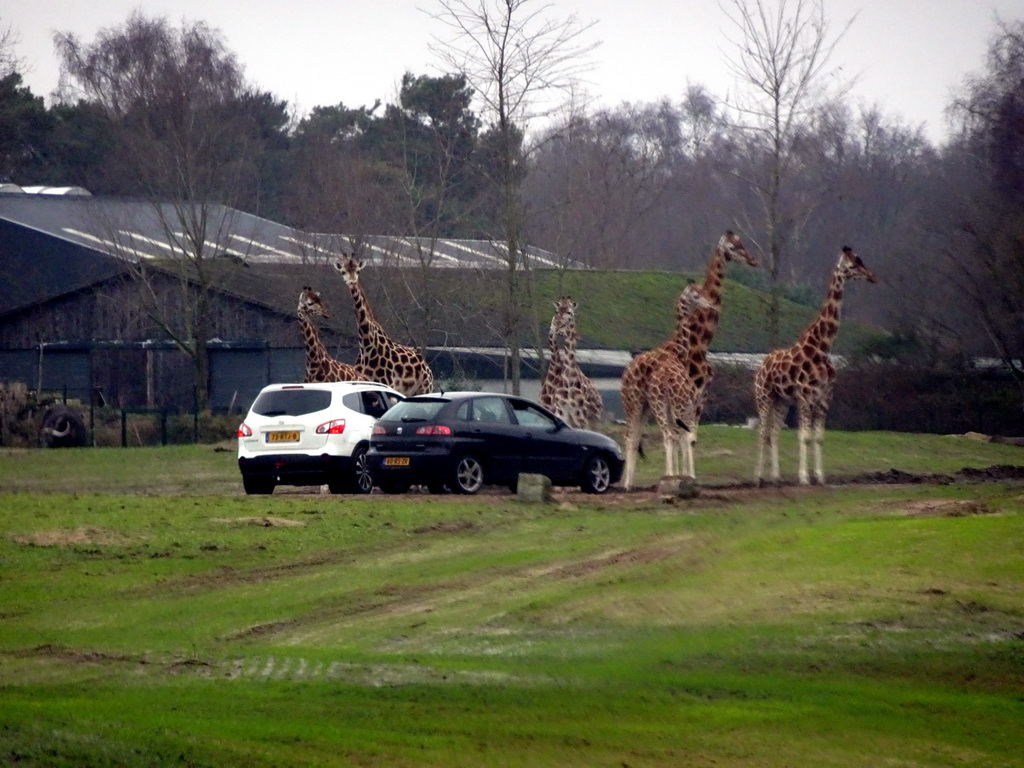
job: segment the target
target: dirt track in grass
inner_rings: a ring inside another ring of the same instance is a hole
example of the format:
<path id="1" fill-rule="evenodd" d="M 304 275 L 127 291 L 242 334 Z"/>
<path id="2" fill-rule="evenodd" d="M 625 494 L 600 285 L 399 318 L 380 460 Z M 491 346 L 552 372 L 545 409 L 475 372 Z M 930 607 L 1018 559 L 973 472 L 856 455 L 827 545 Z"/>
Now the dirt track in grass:
<path id="1" fill-rule="evenodd" d="M 693 494 L 674 494 L 660 490 L 657 485 L 638 488 L 627 491 L 614 487 L 602 495 L 586 494 L 575 488 L 552 488 L 552 499 L 555 504 L 584 504 L 591 507 L 635 506 L 653 502 L 674 503 L 685 501 L 688 497 L 700 501 L 701 506 L 717 503 L 726 504 L 755 501 L 759 499 L 795 498 L 819 492 L 822 487 L 814 485 L 802 486 L 793 481 L 760 485 L 753 482 L 696 486 Z M 848 476 L 838 476 L 831 478 L 825 487 L 890 487 L 898 485 L 944 485 L 1024 480 L 1024 466 L 1010 465 L 994 465 L 983 469 L 965 468 L 953 474 L 915 474 L 896 469 Z M 441 498 L 454 502 L 492 498 L 496 500 L 506 501 L 515 497 L 504 487 L 487 487 L 478 494 L 471 496 L 446 495 L 442 497 L 433 496 L 424 489 L 412 489 L 404 497 Z M 318 494 L 321 489 L 305 488 L 278 488 L 275 493 Z"/>

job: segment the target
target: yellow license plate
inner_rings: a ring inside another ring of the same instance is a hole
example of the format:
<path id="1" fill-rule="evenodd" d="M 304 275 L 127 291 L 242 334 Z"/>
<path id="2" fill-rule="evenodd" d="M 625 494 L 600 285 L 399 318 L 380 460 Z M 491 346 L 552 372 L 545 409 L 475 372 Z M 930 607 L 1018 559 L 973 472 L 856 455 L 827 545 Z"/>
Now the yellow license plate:
<path id="1" fill-rule="evenodd" d="M 384 466 L 410 466 L 410 457 L 386 457 L 383 462 Z"/>
<path id="2" fill-rule="evenodd" d="M 268 443 L 293 442 L 298 442 L 300 438 L 298 431 L 280 431 L 276 432 L 269 432 L 267 436 Z"/>

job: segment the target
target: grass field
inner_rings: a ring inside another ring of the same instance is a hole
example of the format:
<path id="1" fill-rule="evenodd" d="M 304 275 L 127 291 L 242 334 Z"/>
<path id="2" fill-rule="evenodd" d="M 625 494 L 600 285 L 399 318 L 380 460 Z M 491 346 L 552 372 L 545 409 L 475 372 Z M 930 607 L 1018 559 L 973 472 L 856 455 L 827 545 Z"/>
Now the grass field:
<path id="1" fill-rule="evenodd" d="M 3 452 L 0 467 L 0 764 L 33 766 L 1024 766 L 1024 483 L 1004 481 L 869 485 L 846 482 L 870 472 L 953 475 L 961 468 L 1024 464 L 1024 449 L 952 437 L 869 433 L 829 433 L 825 468 L 838 483 L 824 488 L 750 488 L 754 437 L 744 429 L 702 426 L 697 465 L 705 489 L 696 500 L 666 500 L 649 491 L 595 498 L 560 492 L 552 504 L 523 504 L 505 492 L 465 498 L 420 495 L 348 497 L 281 489 L 269 498 L 243 496 L 232 446 Z M 641 463 L 642 481 L 654 483 L 661 463 L 656 455 Z M 785 443 L 783 472 L 793 474 L 796 442 Z"/>
<path id="2" fill-rule="evenodd" d="M 548 270 L 536 272 L 539 315 L 535 320 L 541 338 L 545 339 L 550 321 L 552 301 L 567 293 L 579 302 L 578 319 L 582 347 L 644 350 L 660 344 L 673 332 L 675 302 L 688 279 L 703 281 L 704 273 L 569 270 L 562 272 Z M 767 295 L 734 279 L 726 279 L 723 289 L 722 311 L 720 323 L 711 345 L 712 351 L 767 351 L 775 347 L 769 334 Z M 810 306 L 783 299 L 780 303 L 779 339 L 794 339 L 817 314 L 827 286 L 824 281 Z M 846 354 L 881 336 L 880 331 L 859 324 L 847 317 L 836 340 L 836 352 Z M 859 284 L 848 296 L 847 312 L 860 301 L 869 301 L 871 288 Z M 727 271 L 727 278 L 742 278 L 747 267 L 732 264 Z"/>

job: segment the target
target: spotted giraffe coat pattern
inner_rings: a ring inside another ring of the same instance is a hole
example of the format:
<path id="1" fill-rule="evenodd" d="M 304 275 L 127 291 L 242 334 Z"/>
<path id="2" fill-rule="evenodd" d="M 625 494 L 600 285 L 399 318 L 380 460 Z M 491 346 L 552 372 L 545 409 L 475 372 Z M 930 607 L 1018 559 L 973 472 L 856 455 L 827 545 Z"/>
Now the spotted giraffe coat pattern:
<path id="1" fill-rule="evenodd" d="M 297 313 L 305 345 L 306 357 L 305 382 L 330 382 L 359 380 L 363 378 L 357 368 L 332 357 L 321 341 L 313 317 L 330 318 L 330 313 L 322 300 L 319 292 L 306 285 L 300 293 Z"/>
<path id="2" fill-rule="evenodd" d="M 724 270 L 727 263 L 734 260 L 741 260 L 751 266 L 758 266 L 757 258 L 749 253 L 737 235 L 729 229 L 720 238 L 709 260 L 701 293 L 710 304 L 706 307 L 699 307 L 684 320 L 680 320 L 680 308 L 677 301 L 675 330 L 672 336 L 658 348 L 637 355 L 624 372 L 621 387 L 623 407 L 627 424 L 633 423 L 637 425 L 632 435 L 627 428 L 626 463 L 623 484 L 628 490 L 633 484 L 642 427 L 650 408 L 647 398 L 648 386 L 651 375 L 663 365 L 678 362 L 683 364 L 694 388 L 696 401 L 694 429 L 686 434 L 691 457 L 705 395 L 713 374 L 707 360 L 707 352 L 715 332 L 720 315 Z M 672 467 L 679 463 L 673 459 Z"/>
<path id="3" fill-rule="evenodd" d="M 766 449 L 771 453 L 771 480 L 779 481 L 778 444 L 779 432 L 791 405 L 796 405 L 798 423 L 799 459 L 798 478 L 801 485 L 810 483 L 807 462 L 808 442 L 813 444 L 815 465 L 814 474 L 817 483 L 824 484 L 822 450 L 825 420 L 830 403 L 836 371 L 829 357 L 840 323 L 844 286 L 847 281 L 861 279 L 874 283 L 878 278 L 849 247 L 843 247 L 833 272 L 824 302 L 818 315 L 804 331 L 792 347 L 776 350 L 768 354 L 756 373 L 754 387 L 759 420 L 758 454 L 755 477 L 759 483 L 763 482 L 763 468 Z"/>
<path id="4" fill-rule="evenodd" d="M 576 358 L 576 350 L 580 337 L 574 316 L 578 305 L 567 295 L 557 301 L 549 330 L 549 347 L 551 358 L 541 389 L 541 404 L 556 414 L 574 428 L 594 429 L 599 423 L 603 414 L 603 402 L 596 386 L 581 370 Z"/>
<path id="5" fill-rule="evenodd" d="M 394 342 L 375 318 L 358 276 L 363 267 L 363 262 L 350 257 L 345 257 L 333 265 L 340 272 L 352 295 L 359 339 L 359 353 L 356 365 L 370 380 L 388 385 L 407 396 L 432 392 L 434 387 L 434 377 L 431 369 L 417 349 Z"/>

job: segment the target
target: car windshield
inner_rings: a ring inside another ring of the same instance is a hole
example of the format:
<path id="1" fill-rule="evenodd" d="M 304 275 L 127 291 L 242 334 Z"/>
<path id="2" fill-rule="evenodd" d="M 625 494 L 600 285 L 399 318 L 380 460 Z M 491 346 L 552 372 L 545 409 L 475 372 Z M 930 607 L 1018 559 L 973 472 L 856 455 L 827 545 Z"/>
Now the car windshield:
<path id="1" fill-rule="evenodd" d="M 391 408 L 380 420 L 387 422 L 423 422 L 433 420 L 444 406 L 448 404 L 449 400 L 437 399 L 421 399 L 417 398 L 400 402 Z"/>
<path id="2" fill-rule="evenodd" d="M 265 417 L 284 416 L 299 416 L 323 410 L 329 407 L 332 398 L 331 391 L 319 389 L 290 389 L 288 390 L 274 390 L 261 393 L 252 406 L 252 412 Z"/>

